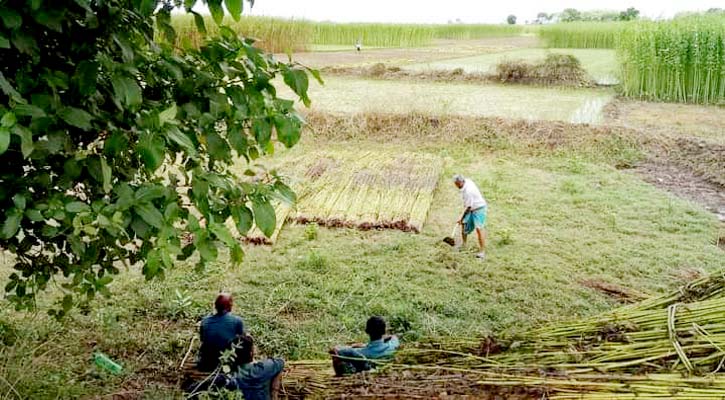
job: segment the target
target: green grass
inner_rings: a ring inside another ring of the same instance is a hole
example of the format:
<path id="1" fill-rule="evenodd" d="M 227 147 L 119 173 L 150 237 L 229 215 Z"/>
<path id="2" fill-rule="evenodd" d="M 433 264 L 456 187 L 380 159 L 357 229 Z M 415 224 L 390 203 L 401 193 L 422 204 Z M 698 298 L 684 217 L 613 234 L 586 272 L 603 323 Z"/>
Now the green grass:
<path id="1" fill-rule="evenodd" d="M 536 120 L 548 120 L 597 123 L 601 120 L 601 109 L 613 96 L 613 91 L 597 89 L 581 89 L 553 88 L 507 85 L 477 85 L 462 83 L 445 83 L 379 80 L 356 79 L 336 76 L 326 78 L 325 86 L 311 85 L 310 96 L 313 100 L 312 109 L 337 113 L 378 112 L 399 113 L 419 112 L 423 113 L 480 116 L 495 116 Z M 290 96 L 289 91 L 282 89 L 281 93 Z"/>
<path id="2" fill-rule="evenodd" d="M 505 60 L 524 60 L 530 62 L 534 62 L 542 60 L 550 53 L 574 55 L 581 62 L 583 67 L 594 80 L 601 84 L 612 84 L 617 82 L 616 73 L 618 69 L 615 51 L 606 49 L 544 49 L 532 48 L 530 49 L 519 49 L 454 59 L 408 65 L 403 68 L 420 71 L 429 70 L 452 70 L 460 67 L 465 71 L 471 73 L 479 72 L 484 73 L 494 72 L 497 64 Z"/>
<path id="3" fill-rule="evenodd" d="M 294 359 L 325 358 L 329 345 L 363 339 L 363 323 L 370 314 L 382 314 L 406 342 L 429 336 L 459 336 L 518 331 L 548 322 L 588 315 L 611 308 L 615 304 L 608 297 L 578 284 L 579 279 L 600 279 L 651 293 L 660 293 L 677 285 L 676 274 L 683 268 L 700 268 L 710 271 L 723 267 L 722 252 L 712 243 L 717 231 L 716 219 L 700 208 L 659 191 L 628 174 L 569 152 L 535 158 L 511 151 L 484 152 L 472 145 L 388 143 L 388 150 L 432 152 L 447 159 L 445 177 L 460 171 L 478 182 L 490 203 L 488 260 L 483 264 L 473 257 L 473 248 L 459 254 L 441 243 L 460 210 L 459 195 L 446 178 L 441 180 L 426 227 L 421 234 L 319 228 L 312 241 L 304 226 L 287 226 L 274 247 L 248 247 L 244 264 L 232 268 L 223 259 L 201 272 L 184 262 L 166 274 L 166 280 L 146 284 L 136 268 L 112 284 L 114 298 L 96 300 L 88 313 L 75 312 L 61 324 L 41 315 L 14 313 L 3 301 L 0 318 L 18 332 L 17 345 L 0 349 L 0 374 L 21 393 L 32 398 L 68 398 L 140 390 L 150 398 L 168 397 L 173 393 L 174 371 L 195 331 L 194 322 L 210 310 L 210 302 L 219 289 L 231 290 L 236 296 L 236 311 L 244 317 L 248 329 L 258 339 L 262 353 Z M 127 368 L 122 377 L 109 377 L 95 371 L 89 358 L 94 349 L 107 353 Z M 377 149 L 379 142 L 308 142 L 291 151 L 301 153 L 321 148 Z M 192 301 L 181 307 L 175 293 L 177 289 Z"/>

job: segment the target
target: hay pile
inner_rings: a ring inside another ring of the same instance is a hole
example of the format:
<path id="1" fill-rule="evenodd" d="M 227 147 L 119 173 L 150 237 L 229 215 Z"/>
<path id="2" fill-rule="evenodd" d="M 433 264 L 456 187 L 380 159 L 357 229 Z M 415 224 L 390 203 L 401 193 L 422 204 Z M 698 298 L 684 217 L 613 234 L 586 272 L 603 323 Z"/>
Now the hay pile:
<path id="1" fill-rule="evenodd" d="M 534 64 L 521 60 L 509 60 L 503 61 L 497 65 L 495 76 L 500 82 L 507 83 L 536 84 L 541 85 L 586 86 L 594 86 L 593 80 L 591 80 L 578 59 L 572 55 L 562 54 L 548 54 L 544 60 Z"/>
<path id="2" fill-rule="evenodd" d="M 357 152 L 351 151 L 327 151 L 308 154 L 286 160 L 278 169 L 282 174 L 290 176 L 292 186 L 299 199 L 294 207 L 281 203 L 275 207 L 278 222 L 291 221 L 304 224 L 313 222 L 325 227 L 349 227 L 363 230 L 382 229 L 391 229 L 419 233 L 423 227 L 443 165 L 439 157 L 424 153 Z M 245 238 L 248 242 L 260 244 L 274 243 L 283 223 L 278 223 L 276 232 L 267 240 L 256 228 Z"/>
<path id="3" fill-rule="evenodd" d="M 330 378 L 330 372 L 307 375 L 317 377 L 315 390 L 306 394 L 311 397 L 335 398 L 345 395 L 373 397 L 404 398 L 416 397 L 435 398 L 467 395 L 478 398 L 575 399 L 725 399 L 725 276 L 718 274 L 695 281 L 673 293 L 617 309 L 595 317 L 531 331 L 524 335 L 499 339 L 483 338 L 431 340 L 402 349 L 390 364 L 381 365 L 376 373 L 343 378 Z"/>

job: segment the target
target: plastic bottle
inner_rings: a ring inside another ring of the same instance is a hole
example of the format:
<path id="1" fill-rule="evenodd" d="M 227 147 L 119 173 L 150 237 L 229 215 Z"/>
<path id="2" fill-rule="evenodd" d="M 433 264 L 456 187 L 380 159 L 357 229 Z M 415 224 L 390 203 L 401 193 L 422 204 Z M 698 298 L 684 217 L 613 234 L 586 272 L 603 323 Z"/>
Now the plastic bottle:
<path id="1" fill-rule="evenodd" d="M 99 352 L 95 352 L 93 356 L 95 364 L 99 367 L 114 374 L 118 374 L 122 372 L 123 367 L 114 361 L 104 354 Z"/>

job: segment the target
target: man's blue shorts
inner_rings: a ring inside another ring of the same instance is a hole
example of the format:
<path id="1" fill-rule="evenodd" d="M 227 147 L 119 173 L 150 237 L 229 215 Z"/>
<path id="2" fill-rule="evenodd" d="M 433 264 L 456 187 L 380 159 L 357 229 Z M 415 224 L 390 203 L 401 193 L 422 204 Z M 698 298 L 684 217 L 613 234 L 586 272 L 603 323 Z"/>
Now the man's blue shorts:
<path id="1" fill-rule="evenodd" d="M 468 213 L 464 216 L 463 221 L 464 233 L 468 235 L 473 232 L 475 228 L 484 229 L 487 217 L 487 206 L 484 206 L 472 211 Z"/>

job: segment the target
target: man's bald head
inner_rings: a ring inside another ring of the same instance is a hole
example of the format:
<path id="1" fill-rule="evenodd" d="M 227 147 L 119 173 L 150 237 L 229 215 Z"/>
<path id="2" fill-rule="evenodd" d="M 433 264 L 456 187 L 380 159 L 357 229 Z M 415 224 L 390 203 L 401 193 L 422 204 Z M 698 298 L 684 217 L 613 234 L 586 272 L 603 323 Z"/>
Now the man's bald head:
<path id="1" fill-rule="evenodd" d="M 230 293 L 222 292 L 216 297 L 214 304 L 216 310 L 218 314 L 222 314 L 227 312 L 231 312 L 233 304 L 233 298 Z"/>

